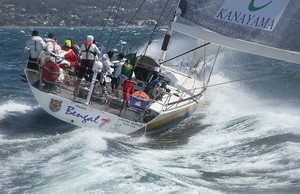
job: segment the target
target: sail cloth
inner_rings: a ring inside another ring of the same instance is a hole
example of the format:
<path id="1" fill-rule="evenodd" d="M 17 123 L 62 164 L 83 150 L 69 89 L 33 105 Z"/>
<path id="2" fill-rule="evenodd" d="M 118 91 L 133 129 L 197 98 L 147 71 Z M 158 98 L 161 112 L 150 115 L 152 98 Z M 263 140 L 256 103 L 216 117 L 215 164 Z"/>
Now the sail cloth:
<path id="1" fill-rule="evenodd" d="M 299 0 L 211 0 L 207 1 L 191 0 L 181 0 L 179 6 L 181 13 L 179 20 L 171 25 L 173 29 L 180 32 L 196 38 L 212 42 L 212 43 L 238 50 L 277 59 L 300 63 L 300 4 Z"/>

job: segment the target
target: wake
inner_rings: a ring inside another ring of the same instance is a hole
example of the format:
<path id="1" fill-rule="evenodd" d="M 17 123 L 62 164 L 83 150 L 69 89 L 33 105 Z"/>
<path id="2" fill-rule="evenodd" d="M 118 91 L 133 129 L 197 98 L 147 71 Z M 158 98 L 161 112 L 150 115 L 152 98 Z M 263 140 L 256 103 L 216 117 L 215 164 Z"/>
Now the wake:
<path id="1" fill-rule="evenodd" d="M 5 119 L 7 115 L 11 114 L 22 113 L 27 113 L 25 112 L 33 110 L 37 107 L 35 107 L 21 103 L 20 103 L 13 101 L 7 101 L 9 102 L 5 102 L 5 104 L 0 105 L 0 120 L 1 120 Z"/>

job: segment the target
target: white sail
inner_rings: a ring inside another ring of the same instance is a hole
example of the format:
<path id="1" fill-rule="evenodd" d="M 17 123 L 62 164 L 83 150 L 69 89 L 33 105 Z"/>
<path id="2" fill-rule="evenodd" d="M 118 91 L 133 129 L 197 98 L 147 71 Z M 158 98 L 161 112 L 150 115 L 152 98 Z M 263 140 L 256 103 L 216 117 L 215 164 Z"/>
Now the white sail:
<path id="1" fill-rule="evenodd" d="M 300 30 L 300 5 L 299 1 L 293 0 L 263 0 L 259 1 L 255 0 L 248 1 L 236 0 L 213 0 L 209 1 L 187 0 L 181 0 L 179 7 L 182 9 L 181 17 L 178 22 L 172 24 L 172 28 L 177 31 L 202 40 L 208 41 L 215 44 L 241 51 L 296 63 L 300 63 L 300 42 L 299 38 Z"/>

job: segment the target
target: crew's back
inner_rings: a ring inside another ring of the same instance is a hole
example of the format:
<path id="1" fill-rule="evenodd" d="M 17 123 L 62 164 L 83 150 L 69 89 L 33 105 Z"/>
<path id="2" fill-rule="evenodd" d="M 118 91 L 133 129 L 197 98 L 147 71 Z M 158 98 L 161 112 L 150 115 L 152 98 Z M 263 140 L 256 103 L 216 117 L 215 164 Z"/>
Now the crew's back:
<path id="1" fill-rule="evenodd" d="M 43 40 L 39 35 L 38 31 L 37 30 L 33 30 L 31 39 L 28 40 L 26 44 L 26 49 L 29 50 L 29 59 L 32 61 L 36 61 L 40 54 L 45 48 L 46 47 L 46 43 Z"/>
<path id="2" fill-rule="evenodd" d="M 78 78 L 81 79 L 82 79 L 84 76 L 86 80 L 91 81 L 92 77 L 93 71 L 92 72 L 93 65 L 95 61 L 96 60 L 100 58 L 101 53 L 96 44 L 93 43 L 94 39 L 95 38 L 91 35 L 88 35 L 87 37 L 87 41 L 83 43 L 80 49 L 79 54 L 81 61 L 81 66 L 78 72 Z"/>
<path id="3" fill-rule="evenodd" d="M 96 44 L 93 43 L 94 39 L 95 38 L 91 35 L 88 35 L 87 37 L 87 41 L 83 43 L 80 49 L 79 54 L 81 55 L 81 59 L 86 60 L 90 60 L 94 61 L 96 58 L 96 57 L 101 55 L 101 53 Z"/>

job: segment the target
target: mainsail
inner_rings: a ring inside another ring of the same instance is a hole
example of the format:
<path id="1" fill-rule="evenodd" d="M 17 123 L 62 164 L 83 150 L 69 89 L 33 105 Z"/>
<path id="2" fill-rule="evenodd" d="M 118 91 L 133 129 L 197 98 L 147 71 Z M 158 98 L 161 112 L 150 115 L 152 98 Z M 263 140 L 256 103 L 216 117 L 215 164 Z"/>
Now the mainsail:
<path id="1" fill-rule="evenodd" d="M 226 47 L 241 51 L 296 63 L 300 63 L 300 0 L 200 0 L 181 0 L 179 4 L 181 11 L 181 16 L 178 21 L 172 24 L 172 28 L 175 30 L 193 37 Z"/>

